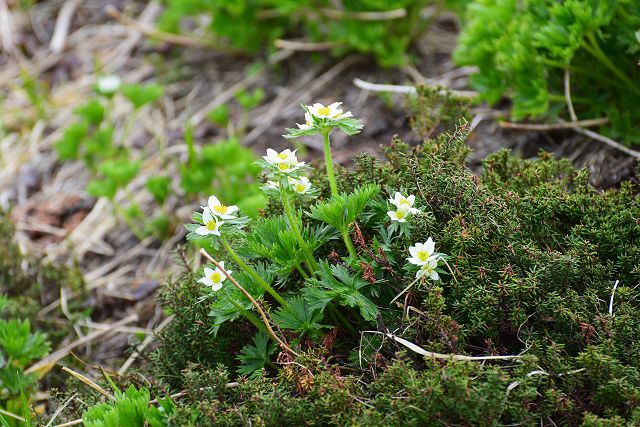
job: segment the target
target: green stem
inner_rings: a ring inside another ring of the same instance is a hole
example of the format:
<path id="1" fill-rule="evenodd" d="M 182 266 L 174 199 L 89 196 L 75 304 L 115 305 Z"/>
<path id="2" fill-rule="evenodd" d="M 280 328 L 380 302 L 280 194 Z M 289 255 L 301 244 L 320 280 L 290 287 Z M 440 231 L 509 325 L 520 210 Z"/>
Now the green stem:
<path id="1" fill-rule="evenodd" d="M 268 334 L 268 332 L 264 324 L 252 313 L 230 298 L 229 300 L 234 307 L 254 325 L 257 329 L 262 331 Z"/>
<path id="2" fill-rule="evenodd" d="M 288 197 L 284 182 L 280 182 L 280 192 L 284 210 L 290 224 L 291 229 L 294 233 L 295 237 L 299 244 L 301 249 L 304 253 L 307 262 L 312 271 L 316 271 L 319 270 L 319 266 L 316 261 L 311 251 L 304 240 L 297 222 L 297 217 L 294 212 Z"/>
<path id="3" fill-rule="evenodd" d="M 322 131 L 323 140 L 323 144 L 327 174 L 329 181 L 331 189 L 332 195 L 337 196 L 338 194 L 337 186 L 334 173 L 331 152 L 329 135 L 331 130 Z"/>
<path id="4" fill-rule="evenodd" d="M 235 251 L 231 247 L 225 237 L 221 237 L 221 240 L 226 251 L 241 269 L 243 270 L 257 282 L 266 291 L 273 296 L 274 299 L 283 306 L 287 306 L 286 301 L 263 279 L 237 255 Z"/>
<path id="5" fill-rule="evenodd" d="M 357 334 L 357 332 L 353 326 L 352 326 L 348 320 L 333 303 L 332 303 L 328 305 L 329 310 L 334 317 L 341 322 L 343 326 L 353 334 Z"/>
<path id="6" fill-rule="evenodd" d="M 587 43 L 583 45 L 587 51 L 609 69 L 623 82 L 635 91 L 640 93 L 640 89 L 636 86 L 634 82 L 629 79 L 621 70 L 616 67 L 601 49 L 593 33 L 589 33 L 587 37 L 590 43 Z"/>
<path id="7" fill-rule="evenodd" d="M 342 233 L 343 240 L 347 248 L 349 253 L 352 257 L 357 258 L 358 256 L 357 252 L 354 245 L 348 232 L 348 230 L 341 230 L 341 235 Z"/>
<path id="8" fill-rule="evenodd" d="M 294 265 L 296 269 L 301 275 L 304 279 L 308 279 L 309 277 L 306 273 L 302 268 L 298 262 L 295 262 Z"/>

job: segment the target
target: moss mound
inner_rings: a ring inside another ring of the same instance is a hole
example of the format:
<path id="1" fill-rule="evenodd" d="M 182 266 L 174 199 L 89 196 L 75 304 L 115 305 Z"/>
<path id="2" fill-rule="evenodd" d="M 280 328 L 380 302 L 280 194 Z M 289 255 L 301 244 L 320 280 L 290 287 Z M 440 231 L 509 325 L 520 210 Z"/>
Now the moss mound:
<path id="1" fill-rule="evenodd" d="M 411 233 L 390 237 L 373 225 L 375 212 L 363 215 L 354 238 L 365 264 L 362 274 L 402 264 L 408 246 L 433 235 L 440 251 L 450 255 L 451 274 L 441 282 L 414 285 L 388 307 L 383 307 L 376 322 L 360 324 L 380 332 L 397 334 L 429 351 L 465 355 L 521 355 L 518 359 L 487 361 L 459 361 L 425 358 L 378 334 L 327 333 L 323 349 L 309 345 L 308 353 L 323 361 L 294 364 L 279 359 L 282 368 L 230 384 L 240 335 L 245 343 L 252 326 L 234 322 L 214 338 L 206 304 L 202 304 L 201 288 L 190 273 L 166 288 L 163 300 L 176 319 L 163 335 L 155 366 L 160 376 L 188 391 L 175 414 L 177 424 L 230 425 L 436 425 L 550 425 L 616 425 L 640 423 L 640 344 L 636 337 L 640 326 L 640 298 L 635 290 L 640 281 L 637 262 L 640 254 L 640 205 L 633 184 L 625 182 L 619 190 L 601 193 L 588 186 L 588 171 L 573 169 L 568 162 L 543 153 L 537 161 L 522 161 L 503 151 L 487 159 L 482 177 L 473 176 L 465 167 L 464 133 L 439 137 L 413 149 L 397 140 L 386 151 L 386 163 L 367 155 L 358 156 L 355 171 L 341 170 L 339 184 L 344 191 L 375 182 L 387 193 L 399 188 L 416 195 L 426 213 L 416 217 Z M 395 294 L 409 286 L 414 275 L 398 269 L 384 282 Z M 381 255 L 379 241 L 384 241 L 384 262 Z M 330 259 L 330 244 L 325 254 Z"/>

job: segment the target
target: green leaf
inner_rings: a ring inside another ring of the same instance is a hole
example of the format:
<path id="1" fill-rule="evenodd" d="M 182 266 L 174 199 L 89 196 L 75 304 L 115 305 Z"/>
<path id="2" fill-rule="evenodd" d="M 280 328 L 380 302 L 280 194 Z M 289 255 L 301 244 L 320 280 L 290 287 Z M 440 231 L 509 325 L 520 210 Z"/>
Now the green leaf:
<path id="1" fill-rule="evenodd" d="M 260 330 L 252 339 L 254 345 L 248 345 L 243 348 L 237 358 L 241 363 L 238 369 L 238 373 L 244 375 L 258 376 L 261 370 L 267 366 L 270 362 L 271 356 L 275 354 L 277 350 L 276 344 L 270 341 L 270 337 L 265 333 Z"/>
<path id="2" fill-rule="evenodd" d="M 154 102 L 162 96 L 164 91 L 163 87 L 157 84 L 150 83 L 152 84 L 141 85 L 135 84 L 127 85 L 123 85 L 121 90 L 124 95 L 133 105 L 136 110 L 147 104 Z"/>
<path id="3" fill-rule="evenodd" d="M 104 107 L 99 100 L 93 99 L 85 104 L 74 109 L 74 113 L 80 117 L 84 119 L 90 124 L 94 126 L 98 126 L 103 120 L 105 111 Z"/>
<path id="4" fill-rule="evenodd" d="M 379 311 L 376 305 L 360 292 L 360 289 L 371 284 L 358 275 L 351 274 L 346 266 L 340 265 L 332 266 L 324 260 L 320 264 L 319 279 L 311 278 L 307 281 L 308 286 L 303 289 L 302 292 L 309 306 L 313 310 L 318 309 L 323 310 L 330 302 L 335 301 L 341 305 L 351 307 L 357 307 L 365 320 L 370 321 L 375 319 Z"/>
<path id="5" fill-rule="evenodd" d="M 320 309 L 313 309 L 302 296 L 295 296 L 287 301 L 288 307 L 280 307 L 276 312 L 271 315 L 280 328 L 292 330 L 301 336 L 308 335 L 314 339 L 318 337 L 320 330 L 329 326 L 318 323 L 322 320 L 323 315 Z"/>
<path id="6" fill-rule="evenodd" d="M 145 184 L 145 186 L 152 195 L 154 199 L 161 207 L 164 203 L 170 192 L 171 188 L 170 189 L 171 179 L 166 176 L 156 176 L 154 177 L 150 177 Z"/>
<path id="7" fill-rule="evenodd" d="M 138 174 L 140 167 L 140 163 L 126 159 L 119 159 L 115 160 L 107 160 L 100 165 L 98 169 L 106 178 L 114 183 L 118 187 L 124 187 Z"/>
<path id="8" fill-rule="evenodd" d="M 310 216 L 315 219 L 322 221 L 337 228 L 339 230 L 347 230 L 350 224 L 354 222 L 362 212 L 370 200 L 378 195 L 380 187 L 376 185 L 368 184 L 357 189 L 353 193 L 347 194 L 341 194 L 333 196 L 328 200 L 322 203 L 317 204 L 311 208 Z"/>
<path id="9" fill-rule="evenodd" d="M 81 122 L 73 123 L 66 128 L 65 129 L 61 138 L 53 144 L 58 154 L 58 157 L 62 160 L 68 160 L 77 159 L 79 154 L 79 148 L 83 140 L 87 135 L 89 125 L 85 121 Z"/>

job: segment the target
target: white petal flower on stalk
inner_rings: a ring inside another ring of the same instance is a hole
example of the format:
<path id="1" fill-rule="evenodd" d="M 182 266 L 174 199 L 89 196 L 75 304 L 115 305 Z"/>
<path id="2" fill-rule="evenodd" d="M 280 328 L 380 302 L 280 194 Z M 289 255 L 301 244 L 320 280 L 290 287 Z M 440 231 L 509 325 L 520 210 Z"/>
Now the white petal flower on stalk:
<path id="1" fill-rule="evenodd" d="M 399 209 L 405 209 L 409 211 L 409 212 L 413 214 L 420 212 L 422 212 L 418 209 L 413 207 L 415 200 L 415 195 L 409 195 L 405 198 L 400 192 L 396 192 L 393 198 L 388 199 L 390 203 L 391 203 Z"/>
<path id="2" fill-rule="evenodd" d="M 267 151 L 267 155 L 262 157 L 265 161 L 274 167 L 277 171 L 285 174 L 293 172 L 299 169 L 305 165 L 305 162 L 299 162 L 295 153 L 296 150 L 292 151 L 288 149 L 281 151 L 283 152 L 278 153 L 274 150 L 269 148 Z"/>
<path id="3" fill-rule="evenodd" d="M 203 277 L 197 281 L 206 286 L 211 287 L 213 291 L 217 291 L 221 289 L 224 281 L 228 277 L 223 273 L 224 267 L 224 262 L 219 262 L 221 268 L 216 267 L 215 270 L 205 267 L 204 272 L 204 277 Z M 230 275 L 232 272 L 230 269 L 225 271 Z"/>
<path id="4" fill-rule="evenodd" d="M 115 75 L 108 75 L 110 76 L 105 76 L 98 79 L 97 83 L 97 87 L 100 94 L 105 95 L 113 95 L 119 88 L 121 84 L 121 81 L 119 77 Z"/>
<path id="5" fill-rule="evenodd" d="M 312 129 L 314 126 L 312 117 L 310 113 L 305 113 L 305 123 L 303 124 L 296 123 L 299 129 L 304 131 Z"/>
<path id="6" fill-rule="evenodd" d="M 311 186 L 311 184 L 308 178 L 303 176 L 297 179 L 289 177 L 289 182 L 295 192 L 299 194 L 305 194 L 310 190 Z"/>
<path id="7" fill-rule="evenodd" d="M 430 262 L 431 259 L 438 259 L 434 256 L 435 248 L 435 243 L 430 236 L 425 243 L 416 243 L 416 245 L 409 247 L 410 258 L 407 258 L 408 261 L 414 265 L 423 266 Z"/>
<path id="8" fill-rule="evenodd" d="M 400 223 L 406 222 L 406 220 L 409 215 L 409 209 L 399 208 L 398 210 L 394 211 L 388 211 L 387 214 L 391 219 L 393 221 L 402 222 Z"/>
<path id="9" fill-rule="evenodd" d="M 351 112 L 344 113 L 340 107 L 342 104 L 342 102 L 335 102 L 327 106 L 319 103 L 315 103 L 308 107 L 309 113 L 313 116 L 319 119 L 325 119 L 336 120 L 353 117 Z"/>
<path id="10" fill-rule="evenodd" d="M 210 196 L 208 200 L 208 208 L 212 214 L 219 218 L 224 219 L 232 219 L 236 217 L 236 212 L 238 211 L 238 207 L 234 205 L 228 206 L 222 204 L 216 196 Z"/>
<path id="11" fill-rule="evenodd" d="M 208 235 L 212 235 L 221 236 L 219 228 L 225 221 L 220 221 L 213 215 L 208 207 L 205 207 L 202 215 L 203 225 L 197 228 L 195 232 L 199 235 L 204 236 Z"/>
<path id="12" fill-rule="evenodd" d="M 438 272 L 435 270 L 438 265 L 438 259 L 434 258 L 430 258 L 420 269 L 416 274 L 416 278 L 420 278 L 426 276 L 427 276 L 433 280 L 436 281 L 440 279 Z"/>

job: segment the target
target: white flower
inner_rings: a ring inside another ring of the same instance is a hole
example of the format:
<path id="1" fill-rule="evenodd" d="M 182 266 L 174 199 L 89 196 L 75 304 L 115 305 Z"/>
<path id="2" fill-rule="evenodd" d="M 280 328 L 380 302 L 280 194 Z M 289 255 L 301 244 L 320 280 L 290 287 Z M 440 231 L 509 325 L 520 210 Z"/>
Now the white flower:
<path id="1" fill-rule="evenodd" d="M 312 117 L 309 113 L 305 113 L 305 124 L 300 124 L 296 123 L 299 129 L 305 131 L 313 128 L 314 127 Z"/>
<path id="2" fill-rule="evenodd" d="M 212 214 L 222 219 L 232 219 L 236 217 L 235 213 L 238 211 L 238 207 L 234 205 L 230 206 L 223 205 L 216 196 L 210 196 L 208 200 L 208 208 Z"/>
<path id="3" fill-rule="evenodd" d="M 436 281 L 440 279 L 438 272 L 434 270 L 438 264 L 438 260 L 435 258 L 430 258 L 426 264 L 424 264 L 416 274 L 416 278 L 427 276 L 431 278 L 432 280 Z"/>
<path id="4" fill-rule="evenodd" d="M 337 120 L 352 117 L 352 113 L 348 112 L 344 113 L 340 106 L 343 102 L 335 102 L 327 106 L 319 103 L 315 103 L 311 106 L 308 106 L 309 113 L 315 117 L 319 119 L 324 119 Z"/>
<path id="5" fill-rule="evenodd" d="M 422 266 L 426 265 L 431 261 L 429 260 L 435 259 L 437 264 L 437 258 L 433 256 L 435 249 L 435 243 L 431 237 L 424 243 L 418 243 L 414 246 L 410 246 L 409 250 L 411 257 L 406 259 L 411 263 L 415 265 Z"/>
<path id="6" fill-rule="evenodd" d="M 220 236 L 221 234 L 219 228 L 225 221 L 218 221 L 216 217 L 212 215 L 210 208 L 205 207 L 203 211 L 202 217 L 203 221 L 203 225 L 196 229 L 196 233 L 203 236 L 209 235 L 213 235 Z"/>
<path id="7" fill-rule="evenodd" d="M 394 221 L 402 222 L 400 223 L 406 222 L 406 219 L 409 215 L 410 211 L 404 208 L 400 208 L 396 211 L 389 211 L 388 210 L 387 215 Z"/>
<path id="8" fill-rule="evenodd" d="M 115 93 L 119 88 L 121 84 L 121 81 L 119 77 L 115 75 L 108 75 L 110 76 L 105 76 L 98 79 L 97 83 L 97 87 L 99 92 L 104 95 L 111 95 Z"/>
<path id="9" fill-rule="evenodd" d="M 296 193 L 301 194 L 305 194 L 309 191 L 311 187 L 311 183 L 310 183 L 308 178 L 306 177 L 301 177 L 298 179 L 296 179 L 289 177 L 289 182 L 292 187 Z"/>
<path id="10" fill-rule="evenodd" d="M 205 267 L 204 272 L 204 277 L 203 277 L 197 281 L 206 286 L 211 287 L 213 291 L 217 291 L 221 289 L 223 284 L 222 283 L 227 277 L 223 271 L 224 269 L 224 262 L 219 262 L 221 268 L 216 267 L 215 270 Z M 225 271 L 230 275 L 233 271 L 227 270 Z"/>
<path id="11" fill-rule="evenodd" d="M 396 206 L 399 210 L 401 209 L 405 209 L 409 211 L 409 213 L 415 214 L 416 213 L 421 212 L 419 209 L 413 208 L 415 201 L 415 195 L 409 195 L 405 198 L 400 192 L 396 192 L 393 198 L 388 198 L 389 202 Z"/>
<path id="12" fill-rule="evenodd" d="M 284 173 L 290 173 L 304 166 L 306 162 L 298 162 L 297 156 L 295 154 L 296 150 L 292 151 L 288 149 L 281 151 L 283 152 L 278 153 L 274 150 L 269 148 L 267 151 L 267 155 L 262 157 L 264 160 L 275 167 L 279 172 Z"/>

